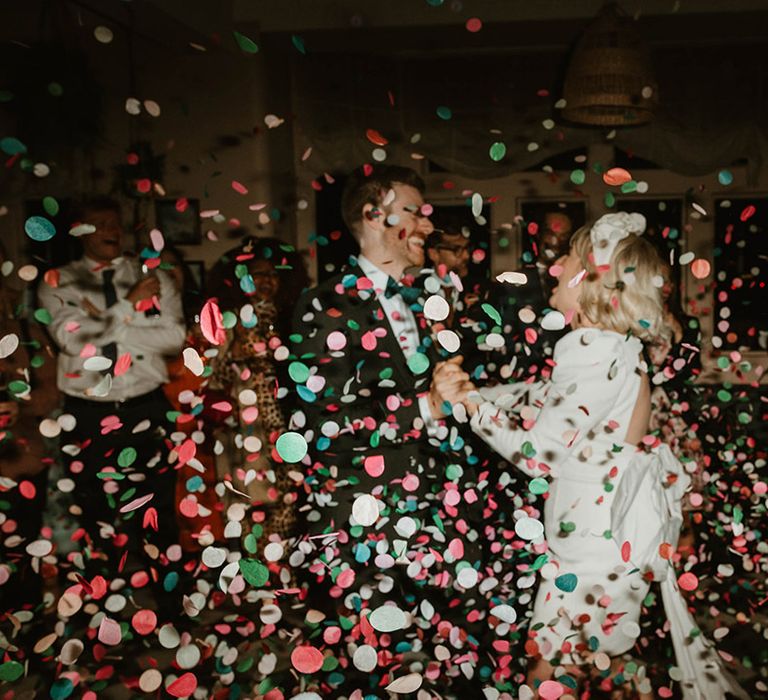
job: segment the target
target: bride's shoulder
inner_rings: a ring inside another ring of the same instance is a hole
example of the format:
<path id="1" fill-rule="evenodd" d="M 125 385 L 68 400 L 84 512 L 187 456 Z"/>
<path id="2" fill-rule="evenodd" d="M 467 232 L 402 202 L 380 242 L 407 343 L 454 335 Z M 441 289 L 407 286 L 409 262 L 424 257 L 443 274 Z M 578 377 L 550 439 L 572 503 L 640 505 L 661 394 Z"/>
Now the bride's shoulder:
<path id="1" fill-rule="evenodd" d="M 631 354 L 639 352 L 639 342 L 636 338 L 630 337 L 611 331 L 594 328 L 578 328 L 570 332 L 561 338 L 555 346 L 554 357 L 555 366 L 561 369 L 609 364 L 619 361 Z"/>

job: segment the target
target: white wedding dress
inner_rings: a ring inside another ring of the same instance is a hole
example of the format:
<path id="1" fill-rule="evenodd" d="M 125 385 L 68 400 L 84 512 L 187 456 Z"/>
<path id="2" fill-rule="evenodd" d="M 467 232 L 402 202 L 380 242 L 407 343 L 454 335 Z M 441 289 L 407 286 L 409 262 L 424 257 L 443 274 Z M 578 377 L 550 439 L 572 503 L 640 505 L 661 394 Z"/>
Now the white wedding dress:
<path id="1" fill-rule="evenodd" d="M 680 500 L 689 478 L 665 446 L 650 455 L 624 441 L 640 390 L 642 342 L 611 331 L 583 328 L 570 332 L 556 344 L 551 381 L 531 385 L 517 384 L 480 391 L 484 400 L 471 420 L 472 429 L 505 459 L 531 477 L 545 477 L 549 483 L 543 518 L 549 561 L 543 568 L 530 626 L 543 658 L 568 663 L 582 663 L 586 654 L 598 651 L 614 657 L 632 649 L 640 632 L 639 617 L 653 574 L 662 582 L 662 597 L 672 626 L 671 634 L 684 680 L 682 684 L 685 698 L 725 698 L 724 691 L 746 697 L 726 672 L 717 653 L 698 634 L 688 634 L 696 627 L 677 589 L 673 567 L 657 555 L 662 541 L 675 547 L 681 521 Z M 537 415 L 529 408 L 514 419 L 506 411 L 526 394 Z"/>

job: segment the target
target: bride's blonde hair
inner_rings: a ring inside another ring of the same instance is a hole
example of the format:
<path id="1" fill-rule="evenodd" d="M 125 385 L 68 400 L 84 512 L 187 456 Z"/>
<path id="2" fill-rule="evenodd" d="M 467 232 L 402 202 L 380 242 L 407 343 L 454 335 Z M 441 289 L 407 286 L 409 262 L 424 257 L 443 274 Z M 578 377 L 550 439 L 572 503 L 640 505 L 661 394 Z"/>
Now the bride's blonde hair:
<path id="1" fill-rule="evenodd" d="M 631 234 L 617 243 L 607 270 L 598 270 L 593 258 L 593 246 L 590 234 L 591 226 L 587 225 L 577 230 L 570 241 L 571 248 L 579 257 L 586 273 L 580 284 L 579 302 L 584 316 L 592 323 L 623 334 L 630 333 L 645 341 L 652 341 L 670 335 L 670 330 L 665 324 L 662 293 L 663 279 L 663 264 L 654 246 L 641 236 Z"/>

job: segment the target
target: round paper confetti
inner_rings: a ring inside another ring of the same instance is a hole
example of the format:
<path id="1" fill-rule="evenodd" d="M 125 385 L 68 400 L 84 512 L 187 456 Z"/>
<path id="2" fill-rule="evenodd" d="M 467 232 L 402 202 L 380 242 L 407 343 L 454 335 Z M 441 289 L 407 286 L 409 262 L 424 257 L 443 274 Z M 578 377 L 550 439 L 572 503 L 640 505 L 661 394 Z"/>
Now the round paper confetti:
<path id="1" fill-rule="evenodd" d="M 276 450 L 283 461 L 291 464 L 300 462 L 307 454 L 308 448 L 305 438 L 301 434 L 294 432 L 285 432 L 277 440 L 275 444 Z"/>
<path id="2" fill-rule="evenodd" d="M 322 667 L 324 658 L 322 653 L 317 649 L 311 646 L 297 646 L 291 654 L 291 662 L 294 668 L 301 673 L 310 674 L 317 672 Z"/>
<path id="3" fill-rule="evenodd" d="M 55 236 L 56 230 L 52 222 L 41 216 L 30 216 L 25 223 L 25 231 L 30 238 L 35 241 L 42 242 L 48 241 Z"/>
<path id="4" fill-rule="evenodd" d="M 375 523 L 379 516 L 378 500 L 370 494 L 364 494 L 355 498 L 352 507 L 352 515 L 354 519 L 359 525 L 366 526 L 370 526 Z"/>

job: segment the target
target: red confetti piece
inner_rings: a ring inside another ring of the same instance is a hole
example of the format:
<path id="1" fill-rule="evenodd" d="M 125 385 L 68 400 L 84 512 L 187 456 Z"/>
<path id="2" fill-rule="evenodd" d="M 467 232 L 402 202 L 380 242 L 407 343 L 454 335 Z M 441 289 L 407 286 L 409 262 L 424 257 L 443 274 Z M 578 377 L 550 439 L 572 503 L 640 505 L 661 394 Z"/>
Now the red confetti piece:
<path id="1" fill-rule="evenodd" d="M 130 367 L 132 362 L 131 353 L 125 353 L 118 358 L 115 364 L 114 371 L 114 376 L 120 376 L 126 373 Z"/>
<path id="2" fill-rule="evenodd" d="M 686 591 L 691 591 L 695 590 L 698 586 L 698 579 L 693 573 L 689 572 L 684 572 L 678 579 L 678 584 L 680 588 Z"/>
<path id="3" fill-rule="evenodd" d="M 466 29 L 471 33 L 475 33 L 479 32 L 482 28 L 482 21 L 478 18 L 470 18 L 466 23 Z"/>
<path id="4" fill-rule="evenodd" d="M 51 269 L 46 271 L 43 277 L 45 283 L 52 288 L 57 288 L 59 283 L 60 274 L 58 269 Z"/>
<path id="5" fill-rule="evenodd" d="M 23 480 L 19 485 L 19 491 L 24 498 L 31 500 L 35 498 L 36 494 L 36 488 L 33 483 L 27 480 Z"/>
<path id="6" fill-rule="evenodd" d="M 233 190 L 237 192 L 242 195 L 248 194 L 249 191 L 247 187 L 241 183 L 237 181 L 233 180 L 231 184 Z"/>
<path id="7" fill-rule="evenodd" d="M 740 221 L 745 222 L 755 214 L 756 210 L 755 205 L 749 205 L 743 209 L 740 215 Z"/>
<path id="8" fill-rule="evenodd" d="M 291 661 L 294 667 L 301 673 L 311 674 L 317 672 L 322 667 L 324 658 L 322 653 L 316 648 L 309 646 L 299 646 L 293 650 L 291 657 Z"/>
<path id="9" fill-rule="evenodd" d="M 213 345 L 222 345 L 226 340 L 226 333 L 223 326 L 222 315 L 218 305 L 214 299 L 209 299 L 204 305 L 201 311 L 200 318 L 200 324 L 201 330 L 205 338 Z"/>
<path id="10" fill-rule="evenodd" d="M 630 560 L 631 552 L 631 546 L 630 542 L 626 541 L 622 545 L 621 550 L 621 554 L 623 562 L 627 562 Z"/>
<path id="11" fill-rule="evenodd" d="M 167 687 L 167 693 L 175 697 L 186 697 L 192 695 L 196 689 L 198 684 L 197 678 L 194 674 L 187 672 L 181 676 Z"/>
<path id="12" fill-rule="evenodd" d="M 189 205 L 188 198 L 182 197 L 176 201 L 175 205 L 175 209 L 180 213 L 182 213 L 186 211 Z"/>
<path id="13" fill-rule="evenodd" d="M 610 186 L 619 186 L 632 180 L 631 174 L 626 170 L 622 168 L 611 168 L 603 174 L 603 181 Z"/>
<path id="14" fill-rule="evenodd" d="M 137 181 L 136 186 L 137 190 L 141 193 L 145 194 L 149 192 L 151 188 L 151 181 L 147 178 L 142 178 Z"/>
<path id="15" fill-rule="evenodd" d="M 368 129 L 366 132 L 366 137 L 369 141 L 375 145 L 380 146 L 386 146 L 389 142 L 381 133 L 376 130 L 372 129 Z"/>
<path id="16" fill-rule="evenodd" d="M 696 259 L 691 265 L 691 270 L 694 277 L 698 279 L 703 279 L 707 277 L 710 273 L 711 269 L 711 265 L 707 260 L 703 259 Z"/>
<path id="17" fill-rule="evenodd" d="M 157 617 L 154 611 L 147 609 L 143 609 L 136 612 L 131 619 L 131 623 L 134 630 L 141 635 L 146 635 L 151 633 L 155 628 L 157 624 Z"/>
<path id="18" fill-rule="evenodd" d="M 185 464 L 195 456 L 196 452 L 196 445 L 192 439 L 186 439 L 178 449 L 178 462 L 180 466 Z"/>
<path id="19" fill-rule="evenodd" d="M 373 455 L 365 458 L 364 463 L 364 467 L 367 474 L 372 477 L 377 478 L 383 474 L 385 466 L 383 455 Z"/>

